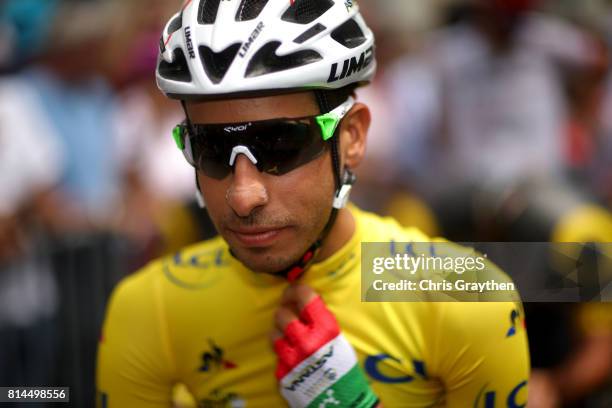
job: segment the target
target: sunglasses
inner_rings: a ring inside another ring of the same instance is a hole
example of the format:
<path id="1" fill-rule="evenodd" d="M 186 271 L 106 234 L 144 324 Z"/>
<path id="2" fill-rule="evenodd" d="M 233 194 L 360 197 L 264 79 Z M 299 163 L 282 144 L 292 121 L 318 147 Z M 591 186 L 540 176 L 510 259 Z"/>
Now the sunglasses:
<path id="1" fill-rule="evenodd" d="M 209 177 L 220 180 L 228 176 L 232 171 L 239 154 L 243 154 L 262 172 L 278 176 L 285 174 L 320 157 L 327 150 L 328 142 L 335 134 L 339 124 L 346 114 L 353 106 L 356 101 L 350 96 L 346 101 L 330 112 L 321 115 L 298 118 L 286 118 L 242 123 L 220 124 L 191 124 L 187 121 L 175 127 L 173 131 L 173 138 L 189 163 Z"/>

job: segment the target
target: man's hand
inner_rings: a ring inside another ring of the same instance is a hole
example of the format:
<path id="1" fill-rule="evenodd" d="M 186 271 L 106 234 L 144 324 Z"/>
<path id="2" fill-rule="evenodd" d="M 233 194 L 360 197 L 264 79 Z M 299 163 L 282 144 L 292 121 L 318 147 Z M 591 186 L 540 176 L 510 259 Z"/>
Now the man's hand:
<path id="1" fill-rule="evenodd" d="M 301 285 L 292 285 L 285 292 L 275 317 L 276 331 L 273 336 L 275 351 L 278 357 L 276 376 L 280 383 L 281 394 L 292 408 L 321 407 L 345 407 L 368 408 L 378 406 L 378 399 L 369 386 L 364 375 L 359 366 L 355 352 L 341 332 L 338 323 L 321 298 L 309 287 Z"/>

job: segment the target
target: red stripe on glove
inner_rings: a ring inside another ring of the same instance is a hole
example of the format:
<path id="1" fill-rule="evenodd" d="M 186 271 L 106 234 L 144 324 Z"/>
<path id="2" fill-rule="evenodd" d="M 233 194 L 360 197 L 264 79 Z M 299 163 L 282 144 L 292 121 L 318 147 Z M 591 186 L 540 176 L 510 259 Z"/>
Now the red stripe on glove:
<path id="1" fill-rule="evenodd" d="M 279 358 L 276 373 L 276 377 L 280 380 L 294 368 L 307 358 L 313 354 L 324 345 L 335 338 L 340 334 L 340 328 L 334 316 L 326 306 L 320 296 L 318 296 L 308 303 L 300 313 L 299 318 L 289 323 L 285 329 L 284 333 L 284 337 L 276 340 L 274 344 L 275 352 Z"/>

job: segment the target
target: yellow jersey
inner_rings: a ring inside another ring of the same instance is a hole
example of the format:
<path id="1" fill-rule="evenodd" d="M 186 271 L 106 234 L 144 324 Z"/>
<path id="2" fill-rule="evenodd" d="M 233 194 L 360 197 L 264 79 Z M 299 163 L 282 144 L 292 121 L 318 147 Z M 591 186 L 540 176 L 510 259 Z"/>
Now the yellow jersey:
<path id="1" fill-rule="evenodd" d="M 109 304 L 98 351 L 97 382 L 99 407 L 155 408 L 172 406 L 172 389 L 183 383 L 201 407 L 285 407 L 275 376 L 276 359 L 269 336 L 274 327 L 274 314 L 287 283 L 284 279 L 250 271 L 231 255 L 227 244 L 219 237 L 185 249 L 173 256 L 158 260 L 124 280 L 115 290 Z M 353 207 L 351 211 L 356 221 L 356 230 L 350 241 L 331 257 L 309 268 L 300 280 L 319 293 L 340 324 L 342 331 L 354 348 L 368 380 L 385 408 L 442 406 L 488 408 L 526 406 L 529 359 L 521 302 L 491 303 L 361 302 L 361 242 L 426 242 L 430 239 L 417 230 L 404 228 L 391 219 L 363 212 Z"/>

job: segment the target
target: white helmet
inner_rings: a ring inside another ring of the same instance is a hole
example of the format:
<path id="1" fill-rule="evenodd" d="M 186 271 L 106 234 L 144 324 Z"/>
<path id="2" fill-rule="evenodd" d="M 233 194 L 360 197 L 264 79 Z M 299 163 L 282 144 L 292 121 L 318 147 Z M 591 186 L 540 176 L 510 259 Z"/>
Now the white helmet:
<path id="1" fill-rule="evenodd" d="M 164 30 L 160 46 L 160 55 L 156 73 L 158 87 L 169 97 L 182 100 L 226 98 L 233 95 L 246 96 L 250 94 L 281 93 L 296 90 L 321 89 L 339 89 L 351 84 L 360 85 L 369 81 L 375 73 L 374 37 L 361 16 L 355 0 L 188 0 L 181 11 L 171 18 Z"/>

